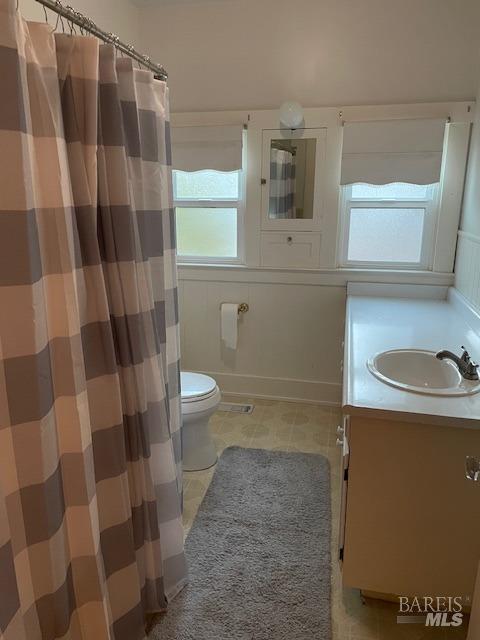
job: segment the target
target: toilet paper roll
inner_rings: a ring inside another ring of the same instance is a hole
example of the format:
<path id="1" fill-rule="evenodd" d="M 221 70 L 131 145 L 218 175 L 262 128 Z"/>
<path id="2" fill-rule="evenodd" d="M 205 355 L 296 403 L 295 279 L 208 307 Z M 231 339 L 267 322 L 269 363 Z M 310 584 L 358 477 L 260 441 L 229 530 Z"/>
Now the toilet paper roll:
<path id="1" fill-rule="evenodd" d="M 221 305 L 221 337 L 226 347 L 234 350 L 237 348 L 238 336 L 238 312 L 239 304 L 233 303 L 225 303 Z"/>

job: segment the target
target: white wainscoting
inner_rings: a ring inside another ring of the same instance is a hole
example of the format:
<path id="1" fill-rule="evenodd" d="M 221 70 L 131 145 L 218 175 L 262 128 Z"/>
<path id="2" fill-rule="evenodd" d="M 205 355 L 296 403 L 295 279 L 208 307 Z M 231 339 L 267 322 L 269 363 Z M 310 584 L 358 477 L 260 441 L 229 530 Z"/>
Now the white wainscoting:
<path id="1" fill-rule="evenodd" d="M 480 236 L 475 235 L 464 231 L 459 231 L 458 236 L 458 241 L 455 274 L 455 287 L 467 300 L 475 309 L 480 310 Z"/>
<path id="2" fill-rule="evenodd" d="M 223 391 L 234 394 L 332 404 L 340 404 L 342 376 L 341 367 L 346 295 L 346 287 L 290 283 L 204 281 L 188 279 L 188 273 L 183 272 L 179 285 L 179 294 L 182 346 L 182 369 L 207 373 L 216 378 Z M 220 306 L 222 302 L 245 302 L 249 304 L 249 312 L 240 316 L 238 349 L 233 352 L 224 348 L 220 336 Z"/>

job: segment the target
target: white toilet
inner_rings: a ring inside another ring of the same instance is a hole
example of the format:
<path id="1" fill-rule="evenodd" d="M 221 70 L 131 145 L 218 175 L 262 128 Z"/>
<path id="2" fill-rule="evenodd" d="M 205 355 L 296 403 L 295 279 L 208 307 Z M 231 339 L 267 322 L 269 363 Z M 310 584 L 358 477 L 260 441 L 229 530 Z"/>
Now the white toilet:
<path id="1" fill-rule="evenodd" d="M 220 404 L 221 393 L 214 379 L 206 375 L 188 372 L 181 372 L 181 397 L 183 421 L 182 431 L 183 453 L 183 470 L 188 471 L 195 471 L 207 469 L 215 464 L 217 460 L 217 453 L 209 431 L 209 420 Z"/>

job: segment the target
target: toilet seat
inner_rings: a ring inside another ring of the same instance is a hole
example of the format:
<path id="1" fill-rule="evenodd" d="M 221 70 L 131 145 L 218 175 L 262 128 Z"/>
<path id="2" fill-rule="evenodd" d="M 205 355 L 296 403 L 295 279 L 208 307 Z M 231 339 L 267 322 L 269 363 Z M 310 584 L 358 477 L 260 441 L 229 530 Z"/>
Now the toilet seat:
<path id="1" fill-rule="evenodd" d="M 215 380 L 207 375 L 189 372 L 181 372 L 181 398 L 182 404 L 187 404 L 199 402 L 207 400 L 217 395 L 218 388 Z"/>

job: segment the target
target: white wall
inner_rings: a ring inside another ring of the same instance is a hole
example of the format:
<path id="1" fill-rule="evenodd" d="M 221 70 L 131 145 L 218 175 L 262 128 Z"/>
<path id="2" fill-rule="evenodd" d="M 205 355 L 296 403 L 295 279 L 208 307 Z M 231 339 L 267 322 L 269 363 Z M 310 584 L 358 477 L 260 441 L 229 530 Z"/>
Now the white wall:
<path id="1" fill-rule="evenodd" d="M 480 311 L 480 108 L 477 107 L 475 121 L 473 125 L 464 197 L 462 218 L 458 241 L 455 271 L 456 275 L 455 283 L 458 290 L 468 299 L 470 303 Z M 480 86 L 477 98 L 477 106 L 480 102 Z"/>
<path id="2" fill-rule="evenodd" d="M 179 293 L 182 340 L 182 369 L 187 370 L 202 371 L 213 375 L 224 392 L 307 400 L 317 402 L 340 403 L 342 374 L 340 366 L 344 328 L 346 289 L 341 286 L 322 286 L 261 282 L 221 282 L 221 276 L 218 282 L 209 282 L 181 280 Z M 222 302 L 248 302 L 250 310 L 240 317 L 238 350 L 234 352 L 224 349 L 220 339 L 220 306 Z"/>
<path id="3" fill-rule="evenodd" d="M 72 2 L 64 2 L 65 5 L 71 4 L 74 8 L 93 20 L 100 27 L 106 31 L 115 33 L 124 41 L 135 46 L 139 46 L 139 10 L 128 0 L 72 0 Z M 45 21 L 42 5 L 34 0 L 19 0 L 20 11 L 27 20 Z M 50 24 L 55 25 L 56 17 L 52 12 L 47 11 Z"/>
<path id="4" fill-rule="evenodd" d="M 141 11 L 142 44 L 153 57 L 165 65 L 170 75 L 172 110 L 179 111 L 276 108 L 286 99 L 296 99 L 305 106 L 382 104 L 473 99 L 478 83 L 478 29 L 480 22 L 480 2 L 476 0 L 214 0 L 151 0 Z"/>
<path id="5" fill-rule="evenodd" d="M 361 274 L 350 272 L 265 270 L 230 267 L 204 267 L 180 266 L 179 298 L 183 369 L 204 372 L 213 376 L 225 392 L 251 396 L 263 396 L 323 403 L 341 403 L 341 394 L 346 288 L 348 280 L 392 283 L 392 274 Z M 220 337 L 220 306 L 222 302 L 249 303 L 249 312 L 240 317 L 238 350 L 233 353 L 223 348 Z M 414 278 L 418 284 L 451 285 L 449 274 L 437 274 L 432 281 L 432 274 L 419 275 Z M 396 282 L 412 283 L 411 274 L 395 275 Z"/>

